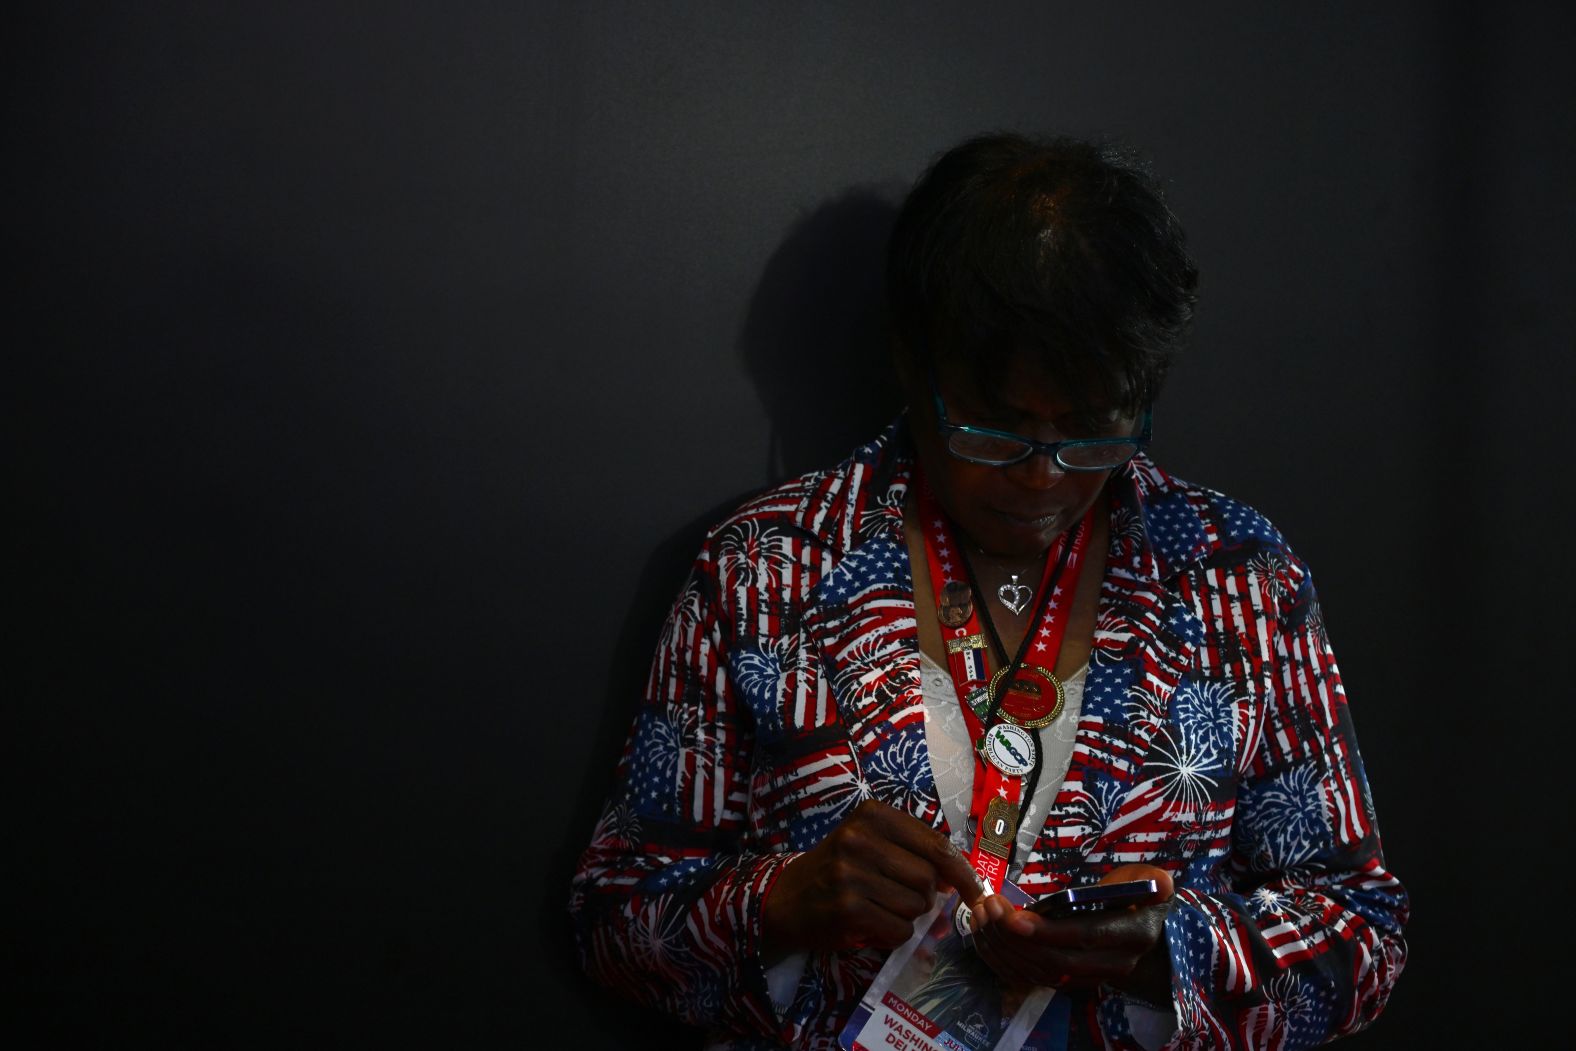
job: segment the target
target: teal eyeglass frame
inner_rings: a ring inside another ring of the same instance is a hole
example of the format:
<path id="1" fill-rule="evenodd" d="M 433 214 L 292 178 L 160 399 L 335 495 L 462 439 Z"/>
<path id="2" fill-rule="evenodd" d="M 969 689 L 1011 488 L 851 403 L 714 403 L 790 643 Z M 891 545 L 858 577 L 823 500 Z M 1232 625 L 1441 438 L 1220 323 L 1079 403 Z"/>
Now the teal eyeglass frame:
<path id="1" fill-rule="evenodd" d="M 930 382 L 936 412 L 938 432 L 943 436 L 949 454 L 965 461 L 988 466 L 1008 466 L 1022 462 L 1037 454 L 1050 455 L 1060 468 L 1069 472 L 1093 472 L 1111 470 L 1128 463 L 1152 439 L 1152 406 L 1145 406 L 1140 434 L 1122 437 L 1090 439 L 1072 439 L 1048 443 L 1000 430 L 950 423 L 932 371 Z M 954 449 L 950 437 L 955 432 L 1020 443 L 1024 448 L 1023 454 L 1008 460 L 985 459 L 961 453 Z M 1130 444 L 1134 446 L 1127 457 L 1118 463 L 1096 466 L 1070 464 L 1061 457 L 1063 449 L 1113 445 Z"/>

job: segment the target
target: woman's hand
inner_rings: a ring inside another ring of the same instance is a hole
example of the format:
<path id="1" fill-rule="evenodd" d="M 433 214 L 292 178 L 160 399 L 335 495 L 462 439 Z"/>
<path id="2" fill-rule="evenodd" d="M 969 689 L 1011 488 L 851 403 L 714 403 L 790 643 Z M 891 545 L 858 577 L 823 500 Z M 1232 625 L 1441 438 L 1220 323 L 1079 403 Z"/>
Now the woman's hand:
<path id="1" fill-rule="evenodd" d="M 865 800 L 822 843 L 788 864 L 776 879 L 762 907 L 763 957 L 770 961 L 796 951 L 872 947 L 891 949 L 903 944 L 913 934 L 913 921 L 932 907 L 939 887 L 958 889 L 966 902 L 983 907 L 984 892 L 967 860 L 945 836 L 911 816 L 877 801 Z"/>
<path id="2" fill-rule="evenodd" d="M 1009 987 L 1042 986 L 1092 988 L 1106 982 L 1155 1002 L 1169 1002 L 1170 971 L 1163 926 L 1174 884 L 1168 872 L 1151 866 L 1127 865 L 1110 872 L 1100 883 L 1153 878 L 1158 891 L 1150 902 L 1118 910 L 1082 913 L 1052 918 L 1014 907 L 999 895 L 988 898 L 975 941 L 979 953 Z"/>

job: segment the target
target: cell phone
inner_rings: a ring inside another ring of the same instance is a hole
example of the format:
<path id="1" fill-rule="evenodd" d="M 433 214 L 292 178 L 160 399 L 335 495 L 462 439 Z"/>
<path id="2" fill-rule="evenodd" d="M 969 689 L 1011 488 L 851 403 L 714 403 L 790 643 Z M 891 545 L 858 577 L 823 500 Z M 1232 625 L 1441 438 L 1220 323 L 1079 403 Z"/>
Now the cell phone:
<path id="1" fill-rule="evenodd" d="M 1071 887 L 1037 899 L 1028 908 L 1041 915 L 1051 917 L 1121 908 L 1144 901 L 1159 892 L 1156 881 L 1151 879 Z"/>

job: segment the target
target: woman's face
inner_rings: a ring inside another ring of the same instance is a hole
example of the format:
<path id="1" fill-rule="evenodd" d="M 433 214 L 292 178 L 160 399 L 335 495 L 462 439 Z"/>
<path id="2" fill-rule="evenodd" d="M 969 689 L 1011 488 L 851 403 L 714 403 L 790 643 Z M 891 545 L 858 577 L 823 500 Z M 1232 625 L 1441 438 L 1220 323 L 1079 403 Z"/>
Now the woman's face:
<path id="1" fill-rule="evenodd" d="M 1024 461 L 1003 467 L 977 464 L 952 456 L 940 434 L 928 377 L 904 373 L 903 382 L 909 401 L 912 434 L 922 468 L 938 501 L 974 546 L 987 554 L 1009 559 L 1041 555 L 1061 532 L 1076 524 L 1097 499 L 1111 471 L 1066 472 L 1049 456 L 1036 454 Z M 1131 433 L 1136 421 L 1130 416 L 1081 404 L 1064 392 L 1054 377 L 1029 356 L 1019 354 L 1010 361 L 998 389 L 986 392 L 966 369 L 952 362 L 937 364 L 936 379 L 949 422 L 1006 431 L 1043 442 Z"/>

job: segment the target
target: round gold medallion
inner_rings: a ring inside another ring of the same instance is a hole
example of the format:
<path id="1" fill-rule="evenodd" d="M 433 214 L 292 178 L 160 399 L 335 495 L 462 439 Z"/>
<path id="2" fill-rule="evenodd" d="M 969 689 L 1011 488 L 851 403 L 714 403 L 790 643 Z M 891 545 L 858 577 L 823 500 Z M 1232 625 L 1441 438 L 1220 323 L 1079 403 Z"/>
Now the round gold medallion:
<path id="1" fill-rule="evenodd" d="M 1052 672 L 1039 666 L 1029 665 L 1019 669 L 1010 682 L 1003 682 L 1007 669 L 999 669 L 990 681 L 989 689 L 993 701 L 999 696 L 1001 701 L 996 710 L 1004 720 L 1027 729 L 1036 729 L 1051 724 L 1061 713 L 1065 704 L 1065 691 L 1062 684 Z M 1047 681 L 1054 691 L 1049 697 L 1043 684 L 1030 677 L 1030 672 Z"/>

